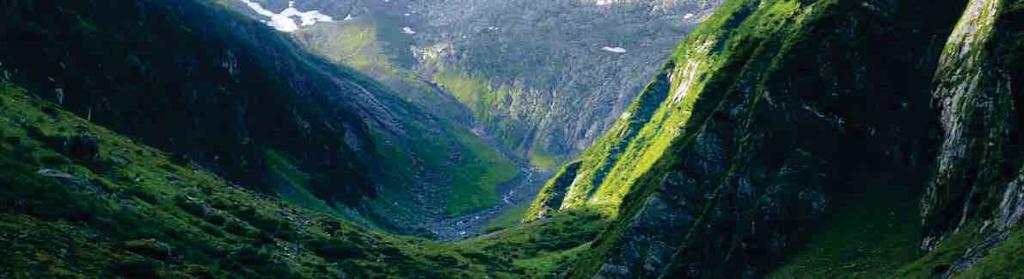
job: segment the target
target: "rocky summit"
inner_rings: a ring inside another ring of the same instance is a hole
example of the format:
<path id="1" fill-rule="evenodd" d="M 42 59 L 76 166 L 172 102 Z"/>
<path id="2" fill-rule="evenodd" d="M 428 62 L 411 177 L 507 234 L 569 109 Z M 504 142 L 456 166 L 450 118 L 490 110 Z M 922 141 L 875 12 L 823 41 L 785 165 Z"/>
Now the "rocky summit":
<path id="1" fill-rule="evenodd" d="M 1024 269 L 1024 24 L 1024 0 L 315 0 L 0 0 L 0 278 L 1020 278 Z"/>

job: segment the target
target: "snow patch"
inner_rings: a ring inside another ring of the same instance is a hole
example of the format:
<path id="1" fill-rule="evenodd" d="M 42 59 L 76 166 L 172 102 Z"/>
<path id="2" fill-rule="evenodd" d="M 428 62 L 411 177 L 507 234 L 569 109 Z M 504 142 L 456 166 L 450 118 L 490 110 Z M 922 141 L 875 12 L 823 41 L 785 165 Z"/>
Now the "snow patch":
<path id="1" fill-rule="evenodd" d="M 691 13 L 688 13 L 684 15 L 684 19 L 690 19 L 694 17 L 695 15 Z"/>
<path id="2" fill-rule="evenodd" d="M 277 30 L 284 32 L 293 32 L 297 30 L 302 26 L 311 26 L 319 22 L 330 22 L 334 20 L 331 17 L 321 13 L 317 10 L 307 11 L 306 12 L 300 11 L 294 7 L 294 1 L 289 1 L 288 7 L 279 13 L 275 13 L 264 8 L 261 4 L 248 0 L 238 0 L 245 4 L 258 14 L 269 18 L 269 20 L 263 20 L 267 25 Z"/>
<path id="3" fill-rule="evenodd" d="M 412 35 L 417 33 L 410 27 L 407 26 L 402 28 L 402 33 Z"/>
<path id="4" fill-rule="evenodd" d="M 614 53 L 626 53 L 627 51 L 627 50 L 621 47 L 616 47 L 604 46 L 606 47 L 602 47 L 601 50 Z"/>

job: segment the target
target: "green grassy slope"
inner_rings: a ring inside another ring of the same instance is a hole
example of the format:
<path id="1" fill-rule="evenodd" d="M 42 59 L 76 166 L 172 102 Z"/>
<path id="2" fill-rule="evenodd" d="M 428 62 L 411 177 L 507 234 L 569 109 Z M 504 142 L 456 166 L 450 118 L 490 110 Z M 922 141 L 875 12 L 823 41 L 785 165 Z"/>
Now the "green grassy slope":
<path id="1" fill-rule="evenodd" d="M 920 249 L 920 240 L 923 236 L 919 213 L 917 209 L 921 192 L 891 179 L 878 179 L 880 180 L 846 197 L 836 197 L 842 202 L 834 206 L 834 213 L 815 230 L 810 233 L 806 242 L 779 267 L 766 277 L 770 278 L 892 278 L 897 270 L 925 254 Z"/>
<path id="2" fill-rule="evenodd" d="M 336 278 L 341 277 L 382 278 L 515 278 L 539 276 L 563 265 L 567 251 L 591 240 L 602 223 L 596 213 L 574 212 L 513 231 L 503 231 L 465 242 L 441 244 L 422 239 L 395 237 L 359 227 L 330 215 L 300 207 L 239 188 L 189 162 L 175 159 L 164 152 L 142 145 L 95 125 L 27 93 L 4 80 L 0 86 L 0 193 L 0 278 L 82 278 L 122 276 L 132 278 Z M 306 176 L 284 166 L 290 158 L 268 152 L 282 178 L 301 185 Z"/>

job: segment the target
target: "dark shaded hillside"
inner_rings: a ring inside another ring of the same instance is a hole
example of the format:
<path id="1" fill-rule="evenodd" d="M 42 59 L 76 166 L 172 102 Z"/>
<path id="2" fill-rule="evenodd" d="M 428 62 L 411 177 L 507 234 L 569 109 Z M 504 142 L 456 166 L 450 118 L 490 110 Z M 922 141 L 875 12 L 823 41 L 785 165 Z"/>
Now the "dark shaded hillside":
<path id="1" fill-rule="evenodd" d="M 310 75 L 308 68 L 290 44 L 258 23 L 239 19 L 221 8 L 192 1 L 4 1 L 0 26 L 0 62 L 14 73 L 14 78 L 42 97 L 60 104 L 79 115 L 178 154 L 181 158 L 194 160 L 234 181 L 253 187 L 271 187 L 266 151 L 275 150 L 295 159 L 300 171 L 317 174 L 310 179 L 310 190 L 322 198 L 354 204 L 365 196 L 374 194 L 374 186 L 367 176 L 373 167 L 373 145 L 367 128 L 350 107 L 328 99 L 324 92 L 351 94 L 351 88 L 343 88 L 323 75 Z"/>

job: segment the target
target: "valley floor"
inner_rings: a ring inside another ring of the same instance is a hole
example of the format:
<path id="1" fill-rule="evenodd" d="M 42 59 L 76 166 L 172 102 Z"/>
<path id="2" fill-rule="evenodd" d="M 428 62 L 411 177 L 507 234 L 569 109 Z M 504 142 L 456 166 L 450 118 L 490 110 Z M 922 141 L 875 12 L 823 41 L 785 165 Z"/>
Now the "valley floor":
<path id="1" fill-rule="evenodd" d="M 518 225 L 524 211 L 519 209 L 529 206 L 540 187 L 549 175 L 544 172 L 525 167 L 520 169 L 520 174 L 512 181 L 506 183 L 498 188 L 502 198 L 497 205 L 491 208 L 455 217 L 441 219 L 427 225 L 428 229 L 438 240 L 460 240 L 478 235 L 488 230 L 493 230 Z M 510 222 L 495 223 L 497 219 L 503 219 L 514 220 Z"/>

